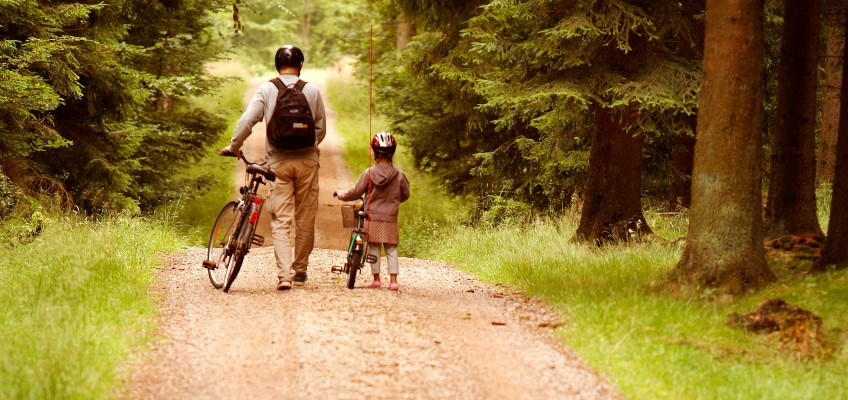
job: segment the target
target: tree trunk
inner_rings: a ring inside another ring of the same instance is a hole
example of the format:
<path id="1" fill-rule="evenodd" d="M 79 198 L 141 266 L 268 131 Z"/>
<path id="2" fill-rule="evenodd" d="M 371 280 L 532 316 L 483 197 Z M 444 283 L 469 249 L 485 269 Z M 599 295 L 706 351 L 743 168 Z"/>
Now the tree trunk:
<path id="1" fill-rule="evenodd" d="M 163 92 L 159 91 L 156 95 L 155 106 L 155 111 L 162 113 L 169 113 L 173 110 L 174 96 L 167 94 Z"/>
<path id="2" fill-rule="evenodd" d="M 695 142 L 695 136 L 681 135 L 679 139 L 678 147 L 673 150 L 673 162 L 676 172 L 669 196 L 672 203 L 680 207 L 689 207 L 691 203 L 691 176 L 693 167 L 693 163 Z M 696 116 L 685 116 L 692 127 L 693 134 L 695 133 L 697 120 Z"/>
<path id="3" fill-rule="evenodd" d="M 704 67 L 704 82 L 700 97 L 692 186 L 692 200 L 686 246 L 680 261 L 671 273 L 671 278 L 685 284 L 703 288 L 715 288 L 720 293 L 741 294 L 774 281 L 775 277 L 767 265 L 763 243 L 761 192 L 761 129 L 764 89 L 762 79 L 764 60 L 763 21 L 764 17 L 763 0 L 742 0 L 734 2 L 708 0 L 706 8 L 706 29 Z"/>
<path id="4" fill-rule="evenodd" d="M 780 236 L 788 234 L 807 237 L 823 236 L 816 213 L 815 140 L 816 102 L 818 71 L 818 55 L 820 38 L 821 0 L 786 0 L 781 50 L 781 58 L 778 73 L 778 93 L 774 139 L 772 149 L 770 181 L 766 214 L 766 226 L 769 236 Z"/>
<path id="5" fill-rule="evenodd" d="M 304 15 L 302 23 L 300 29 L 302 45 L 300 46 L 305 52 L 309 52 L 309 39 L 310 35 L 313 12 L 310 0 L 305 0 L 303 5 L 304 7 Z"/>
<path id="6" fill-rule="evenodd" d="M 839 132 L 836 145 L 833 187 L 831 206 L 831 213 L 828 226 L 828 235 L 820 258 L 814 263 L 813 271 L 824 271 L 833 265 L 840 269 L 848 267 L 848 212 L 843 211 L 848 209 L 848 85 L 841 85 L 840 95 L 841 105 L 839 121 Z M 848 71 L 848 63 L 843 62 L 842 69 L 843 77 Z M 843 57 L 848 57 L 848 47 L 843 46 Z"/>
<path id="7" fill-rule="evenodd" d="M 400 50 L 401 49 L 405 48 L 415 34 L 416 32 L 416 26 L 412 23 L 408 22 L 404 16 L 401 14 L 397 16 L 396 21 L 397 25 L 396 30 L 396 49 Z"/>
<path id="8" fill-rule="evenodd" d="M 642 134 L 634 135 L 629 128 L 638 116 L 637 112 L 627 109 L 623 111 L 607 109 L 602 105 L 595 105 L 594 136 L 590 151 L 587 185 L 583 195 L 583 205 L 581 219 L 576 235 L 577 240 L 592 241 L 599 245 L 609 241 L 625 241 L 631 238 L 652 233 L 643 216 L 641 206 L 641 174 L 643 139 Z"/>
<path id="9" fill-rule="evenodd" d="M 670 201 L 680 207 L 690 207 L 691 201 L 691 180 L 693 165 L 695 143 L 697 134 L 697 115 L 682 116 L 691 128 L 692 136 L 681 136 L 677 147 L 673 151 L 673 162 L 676 172 L 669 196 Z M 679 55 L 687 59 L 700 62 L 703 56 L 704 38 L 705 32 L 704 21 L 701 17 L 704 10 L 704 0 L 690 1 L 681 3 L 683 14 L 687 17 L 694 46 L 680 46 Z"/>
<path id="10" fill-rule="evenodd" d="M 825 53 L 822 59 L 821 66 L 824 77 L 824 86 L 822 91 L 821 110 L 821 125 L 819 135 L 819 143 L 817 165 L 817 183 L 832 183 L 834 179 L 835 151 L 840 119 L 840 91 L 842 79 L 842 55 L 845 44 L 845 13 L 843 9 L 824 13 L 825 45 Z"/>

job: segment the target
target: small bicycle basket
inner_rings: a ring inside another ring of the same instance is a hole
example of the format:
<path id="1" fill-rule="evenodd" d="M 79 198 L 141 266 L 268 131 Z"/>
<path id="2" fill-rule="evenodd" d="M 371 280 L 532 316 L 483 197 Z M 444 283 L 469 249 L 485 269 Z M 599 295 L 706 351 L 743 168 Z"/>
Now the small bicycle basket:
<path id="1" fill-rule="evenodd" d="M 354 204 L 342 204 L 341 208 L 343 227 L 346 228 L 351 229 L 355 227 L 354 208 Z"/>

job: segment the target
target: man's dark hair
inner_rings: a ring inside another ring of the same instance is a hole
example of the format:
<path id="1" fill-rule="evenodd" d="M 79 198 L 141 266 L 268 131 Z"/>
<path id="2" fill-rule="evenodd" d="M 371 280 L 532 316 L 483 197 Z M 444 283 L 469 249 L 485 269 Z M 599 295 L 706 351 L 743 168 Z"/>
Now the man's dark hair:
<path id="1" fill-rule="evenodd" d="M 275 65 L 278 72 L 283 66 L 288 66 L 297 68 L 299 70 L 301 69 L 305 59 L 303 52 L 297 47 L 290 45 L 285 45 L 278 49 L 275 56 Z"/>

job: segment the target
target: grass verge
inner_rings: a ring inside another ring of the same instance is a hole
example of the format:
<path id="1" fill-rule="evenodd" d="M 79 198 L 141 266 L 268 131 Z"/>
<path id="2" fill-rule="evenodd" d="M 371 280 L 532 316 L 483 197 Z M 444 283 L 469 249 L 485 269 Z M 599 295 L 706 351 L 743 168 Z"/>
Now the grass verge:
<path id="1" fill-rule="evenodd" d="M 46 224 L 42 233 L 29 244 L 4 248 L 5 256 L 0 259 L 0 309 L 3 315 L 0 324 L 0 398 L 9 399 L 106 398 L 114 396 L 115 385 L 119 382 L 118 367 L 138 346 L 144 343 L 156 313 L 155 302 L 148 292 L 158 260 L 157 253 L 171 251 L 183 244 L 183 239 L 175 233 L 175 228 L 164 222 L 135 218 L 116 217 L 95 222 L 72 218 Z"/>
<path id="2" fill-rule="evenodd" d="M 845 347 L 848 334 L 848 270 L 812 276 L 796 272 L 804 269 L 775 263 L 771 266 L 781 278 L 779 282 L 753 295 L 739 299 L 716 299 L 708 293 L 697 299 L 684 299 L 651 290 L 652 283 L 663 278 L 679 259 L 683 247 L 667 243 L 598 248 L 571 243 L 577 219 L 555 223 L 538 223 L 530 227 L 503 227 L 485 231 L 455 226 L 441 236 L 436 257 L 450 262 L 491 282 L 508 284 L 551 302 L 565 318 L 565 325 L 558 330 L 564 343 L 577 350 L 591 366 L 607 376 L 627 399 L 793 399 L 848 398 L 848 389 L 843 378 L 848 372 L 848 352 Z M 775 339 L 748 334 L 727 324 L 729 314 L 753 311 L 760 303 L 773 298 L 780 298 L 820 315 L 828 342 L 826 352 L 821 357 L 799 360 L 781 349 L 781 343 Z M 651 217 L 653 225 L 670 224 L 664 216 L 664 222 Z"/>

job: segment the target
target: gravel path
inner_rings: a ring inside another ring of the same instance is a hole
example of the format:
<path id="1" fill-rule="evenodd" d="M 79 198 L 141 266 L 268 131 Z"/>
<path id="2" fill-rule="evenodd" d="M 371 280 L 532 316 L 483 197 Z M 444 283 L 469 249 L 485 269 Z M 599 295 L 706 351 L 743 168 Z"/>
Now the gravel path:
<path id="1" fill-rule="evenodd" d="M 133 367 L 127 397 L 150 399 L 366 399 L 603 399 L 616 397 L 610 386 L 554 341 L 553 328 L 562 322 L 541 305 L 515 293 L 506 293 L 500 288 L 478 282 L 472 276 L 433 261 L 401 258 L 400 292 L 369 288 L 369 274 L 358 280 L 356 289 L 346 289 L 344 278 L 330 272 L 331 266 L 342 263 L 344 251 L 318 249 L 312 254 L 308 285 L 281 292 L 274 290 L 273 251 L 269 246 L 252 250 L 229 294 L 213 288 L 200 264 L 204 257 L 204 249 L 191 249 L 167 256 L 166 266 L 159 270 L 156 291 L 161 294 L 161 316 L 158 336 Z"/>
<path id="2" fill-rule="evenodd" d="M 335 130 L 335 114 L 328 109 L 328 138 L 322 143 L 319 216 L 316 225 L 316 248 L 311 257 L 307 286 L 276 292 L 273 247 L 255 248 L 247 255 L 242 270 L 228 294 L 213 288 L 202 265 L 206 249 L 194 248 L 166 256 L 153 289 L 160 299 L 160 316 L 155 338 L 128 366 L 128 382 L 119 397 L 133 399 L 588 399 L 618 398 L 609 385 L 557 342 L 554 332 L 564 321 L 541 305 L 509 290 L 478 282 L 471 276 L 438 262 L 400 258 L 400 292 L 391 292 L 384 288 L 369 289 L 370 271 L 366 269 L 353 290 L 346 289 L 346 277 L 331 273 L 331 266 L 343 264 L 347 231 L 342 229 L 338 202 L 331 197 L 332 190 L 352 184 L 352 174 L 346 170 Z M 244 147 L 251 159 L 262 152 L 264 129 L 260 124 Z M 322 74 L 305 74 L 305 78 L 324 87 L 326 80 Z M 270 232 L 259 230 L 270 246 Z M 259 79 L 245 96 L 249 100 Z M 260 224 L 267 224 L 268 216 L 261 217 Z"/>

